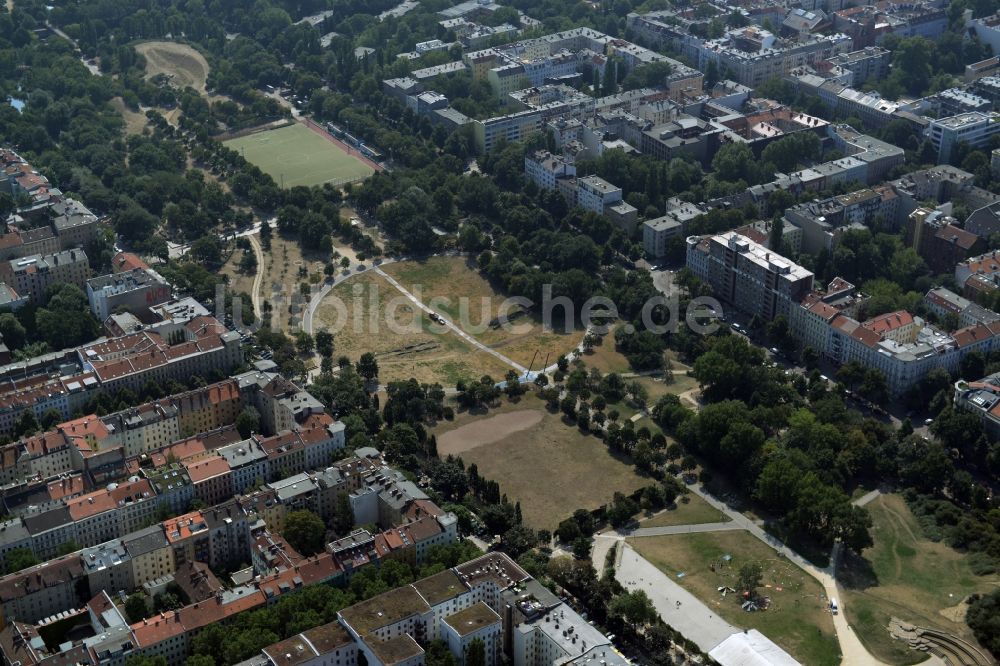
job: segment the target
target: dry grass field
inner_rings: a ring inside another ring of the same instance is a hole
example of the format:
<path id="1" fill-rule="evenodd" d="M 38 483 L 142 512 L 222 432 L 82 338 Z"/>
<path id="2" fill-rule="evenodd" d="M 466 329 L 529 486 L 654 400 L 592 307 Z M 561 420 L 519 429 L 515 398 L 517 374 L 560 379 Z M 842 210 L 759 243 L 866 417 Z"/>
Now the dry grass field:
<path id="1" fill-rule="evenodd" d="M 866 506 L 872 515 L 874 545 L 863 553 L 863 559 L 850 558 L 837 573 L 845 589 L 844 609 L 851 624 L 868 649 L 880 659 L 892 664 L 911 664 L 923 660 L 924 656 L 890 637 L 886 628 L 892 615 L 919 626 L 928 626 L 957 635 L 974 642 L 971 632 L 964 622 L 963 599 L 975 592 L 988 592 L 1000 585 L 1000 578 L 976 576 L 970 571 L 966 555 L 940 543 L 925 538 L 917 521 L 901 496 L 884 494 Z"/>
<path id="2" fill-rule="evenodd" d="M 803 664 L 822 666 L 840 664 L 838 645 L 822 586 L 813 578 L 777 554 L 774 550 L 746 532 L 731 531 L 634 538 L 627 540 L 639 553 L 667 575 L 718 612 L 721 617 L 739 627 L 756 628 L 782 647 Z M 735 586 L 740 567 L 749 562 L 759 562 L 763 569 L 761 594 L 771 599 L 771 606 L 765 611 L 748 612 L 741 609 L 741 598 L 735 594 L 721 595 L 717 588 L 724 586 Z"/>
<path id="3" fill-rule="evenodd" d="M 160 74 L 168 75 L 172 84 L 180 88 L 191 87 L 203 95 L 210 67 L 203 55 L 189 45 L 167 41 L 150 41 L 140 43 L 135 45 L 136 50 L 145 57 L 147 77 L 151 78 Z"/>
<path id="4" fill-rule="evenodd" d="M 121 97 L 116 97 L 111 100 L 112 107 L 122 116 L 125 123 L 125 129 L 127 134 L 142 134 L 148 124 L 148 120 L 144 113 L 130 110 L 125 104 Z"/>
<path id="5" fill-rule="evenodd" d="M 559 415 L 547 412 L 538 398 L 529 393 L 518 404 L 507 403 L 485 415 L 460 414 L 454 422 L 440 424 L 435 430 L 439 455 L 460 454 L 466 464 L 476 463 L 482 477 L 499 482 L 501 491 L 513 501 L 520 501 L 525 523 L 535 529 L 552 529 L 579 508 L 593 509 L 609 501 L 617 490 L 628 493 L 653 482 L 638 475 L 630 463 L 613 457 L 599 438 L 580 433 L 578 429 L 564 423 Z"/>
<path id="6" fill-rule="evenodd" d="M 426 317 L 414 318 L 415 308 L 385 279 L 373 272 L 366 272 L 335 286 L 320 304 L 315 313 L 315 330 L 328 329 L 334 334 L 335 355 L 346 355 L 355 361 L 366 350 L 375 353 L 379 363 L 381 383 L 413 377 L 422 382 L 438 382 L 445 386 L 453 386 L 461 379 L 476 379 L 487 374 L 499 382 L 510 368 L 488 353 L 473 350 L 467 343 L 451 332 L 440 333 L 432 329 Z M 391 329 L 386 316 L 386 308 L 394 308 Z"/>
<path id="7" fill-rule="evenodd" d="M 660 512 L 649 518 L 640 520 L 640 527 L 644 528 L 702 524 L 706 523 L 727 522 L 731 520 L 724 513 L 714 508 L 703 499 L 693 493 L 689 493 L 678 498 L 675 506 Z"/>
<path id="8" fill-rule="evenodd" d="M 432 257 L 426 260 L 400 262 L 385 266 L 384 270 L 425 304 L 440 312 L 450 320 L 483 343 L 526 367 L 534 361 L 533 370 L 541 369 L 547 356 L 549 365 L 554 364 L 559 355 L 572 351 L 579 344 L 583 331 L 577 330 L 567 334 L 560 331 L 544 330 L 539 319 L 527 316 L 513 320 L 514 330 L 492 329 L 488 324 L 497 317 L 506 297 L 494 289 L 464 257 Z"/>

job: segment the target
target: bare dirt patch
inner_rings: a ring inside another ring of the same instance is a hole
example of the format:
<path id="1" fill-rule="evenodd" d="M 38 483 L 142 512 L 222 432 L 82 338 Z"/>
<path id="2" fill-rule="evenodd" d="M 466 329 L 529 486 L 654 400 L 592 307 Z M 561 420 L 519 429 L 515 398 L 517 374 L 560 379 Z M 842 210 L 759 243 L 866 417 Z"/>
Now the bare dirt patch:
<path id="1" fill-rule="evenodd" d="M 580 432 L 578 428 L 564 422 L 560 415 L 546 411 L 536 396 L 528 394 L 516 405 L 505 405 L 501 408 L 508 414 L 518 414 L 527 410 L 535 412 L 534 425 L 519 428 L 499 439 L 494 436 L 494 427 L 486 425 L 476 430 L 465 430 L 466 450 L 461 455 L 466 464 L 476 463 L 482 477 L 498 481 L 502 493 L 521 504 L 525 524 L 537 529 L 553 529 L 578 508 L 595 509 L 611 500 L 615 492 L 630 493 L 653 482 L 637 474 L 630 461 L 612 455 L 600 439 Z M 478 422 L 488 424 L 497 417 L 495 413 L 481 416 L 462 414 L 452 423 L 442 423 L 435 430 L 440 455 L 447 455 L 441 443 L 449 441 L 446 435 Z M 473 432 L 482 435 L 481 439 L 472 439 Z"/>
<path id="2" fill-rule="evenodd" d="M 543 415 L 539 410 L 519 410 L 519 411 L 504 413 L 468 423 L 445 433 L 438 440 L 438 450 L 441 455 L 461 454 L 477 447 L 495 443 L 517 432 L 531 428 L 542 421 Z"/>
<path id="3" fill-rule="evenodd" d="M 135 49 L 145 57 L 147 78 L 162 74 L 168 76 L 172 84 L 180 88 L 190 87 L 204 95 L 209 68 L 208 62 L 201 53 L 189 45 L 166 41 L 151 41 L 136 44 Z"/>

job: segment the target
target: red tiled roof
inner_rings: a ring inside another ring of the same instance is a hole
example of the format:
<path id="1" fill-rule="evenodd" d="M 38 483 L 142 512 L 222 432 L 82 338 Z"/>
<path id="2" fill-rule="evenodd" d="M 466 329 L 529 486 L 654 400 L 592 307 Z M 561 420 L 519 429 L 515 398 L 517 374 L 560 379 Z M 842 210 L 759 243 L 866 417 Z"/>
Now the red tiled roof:
<path id="1" fill-rule="evenodd" d="M 136 501 L 145 498 L 153 497 L 154 493 L 151 485 L 148 479 L 139 479 L 139 480 L 125 482 L 110 490 L 109 493 L 114 501 L 118 504 L 123 502 Z"/>
<path id="2" fill-rule="evenodd" d="M 120 252 L 114 256 L 112 263 L 112 268 L 115 273 L 119 273 L 126 272 L 137 269 L 149 269 L 149 267 L 143 260 L 133 253 L 127 252 Z"/>
<path id="3" fill-rule="evenodd" d="M 914 322 L 913 316 L 907 311 L 897 311 L 876 317 L 867 321 L 862 324 L 863 327 L 879 334 L 883 334 L 911 324 Z"/>
<path id="4" fill-rule="evenodd" d="M 874 331 L 863 326 L 858 326 L 851 334 L 852 337 L 869 347 L 873 347 L 881 341 L 882 335 Z"/>
<path id="5" fill-rule="evenodd" d="M 187 461 L 182 463 L 187 469 L 192 482 L 197 483 L 216 477 L 231 473 L 230 466 L 226 460 L 219 456 L 215 456 L 195 461 Z"/>
<path id="6" fill-rule="evenodd" d="M 954 332 L 952 336 L 959 348 L 965 347 L 973 344 L 993 337 L 993 334 L 987 326 L 980 324 L 975 325 L 960 329 Z"/>
<path id="7" fill-rule="evenodd" d="M 85 487 L 83 476 L 79 474 L 71 476 L 65 477 L 52 481 L 47 484 L 47 490 L 51 500 L 56 500 L 76 495 L 82 493 Z"/>
<path id="8" fill-rule="evenodd" d="M 174 543 L 187 538 L 194 534 L 207 531 L 207 523 L 204 518 L 201 511 L 194 511 L 167 520 L 162 523 L 166 537 L 169 543 Z M 194 525 L 197 529 L 191 530 Z"/>
<path id="9" fill-rule="evenodd" d="M 74 498 L 67 501 L 66 505 L 71 517 L 76 521 L 115 509 L 118 505 L 109 492 L 105 489 Z"/>
<path id="10" fill-rule="evenodd" d="M 839 314 L 839 310 L 820 300 L 816 302 L 808 308 L 809 311 L 819 316 L 828 322 L 830 321 Z"/>

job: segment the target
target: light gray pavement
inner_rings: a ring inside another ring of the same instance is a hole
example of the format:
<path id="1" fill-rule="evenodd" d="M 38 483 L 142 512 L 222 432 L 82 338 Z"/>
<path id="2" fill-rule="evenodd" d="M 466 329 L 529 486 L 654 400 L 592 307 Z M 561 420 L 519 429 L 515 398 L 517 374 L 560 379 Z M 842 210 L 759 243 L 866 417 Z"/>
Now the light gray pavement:
<path id="1" fill-rule="evenodd" d="M 264 273 L 264 256 L 260 240 L 258 235 L 248 235 L 247 238 L 255 254 L 257 265 L 257 271 L 253 281 L 251 297 L 255 315 L 259 318 L 263 316 L 262 302 L 260 294 Z"/>
<path id="2" fill-rule="evenodd" d="M 650 598 L 663 620 L 690 640 L 697 644 L 702 651 L 707 652 L 731 635 L 742 630 L 722 619 L 713 609 L 702 602 L 641 556 L 628 545 L 623 543 L 619 566 L 616 571 L 616 579 L 628 590 L 643 590 Z"/>
<path id="3" fill-rule="evenodd" d="M 668 526 L 645 528 L 638 528 L 630 532 L 623 533 L 627 537 L 640 537 L 659 536 L 706 532 L 714 532 L 740 530 L 745 529 L 741 526 L 733 522 L 717 522 L 715 523 L 705 523 L 701 524 Z"/>
<path id="4" fill-rule="evenodd" d="M 729 529 L 743 529 L 773 548 L 822 584 L 827 598 L 839 599 L 841 612 L 832 616 L 842 656 L 842 663 L 851 666 L 886 666 L 867 651 L 850 626 L 843 611 L 843 594 L 835 579 L 835 565 L 839 549 L 835 547 L 827 567 L 818 567 L 763 530 L 759 524 L 715 498 L 698 484 L 689 484 L 690 490 L 730 518 L 732 522 L 660 528 L 642 528 L 630 532 L 598 534 L 593 556 L 595 565 L 601 572 L 607 549 L 617 541 L 622 541 L 623 553 L 620 566 L 616 571 L 616 577 L 627 589 L 645 589 L 653 600 L 665 621 L 707 651 L 738 628 L 734 628 L 708 647 L 702 643 L 715 637 L 720 630 L 720 622 L 712 609 L 688 593 L 688 598 L 680 598 L 678 590 L 684 590 L 623 542 L 624 538 L 706 531 L 718 531 L 723 526 Z M 686 606 L 696 621 L 693 625 L 685 619 L 688 614 L 681 612 Z M 671 600 L 666 605 L 667 615 L 661 607 L 664 598 Z M 688 531 L 668 531 L 687 527 Z M 650 589 L 657 593 L 659 600 L 651 594 Z M 708 623 L 706 629 L 698 629 L 704 623 Z M 680 607 L 675 607 L 678 599 L 682 602 Z M 653 571 L 659 572 L 659 578 L 654 577 Z"/>
<path id="5" fill-rule="evenodd" d="M 882 493 L 882 489 L 874 489 L 857 499 L 852 502 L 856 506 L 861 507 L 865 506 L 879 497 Z"/>

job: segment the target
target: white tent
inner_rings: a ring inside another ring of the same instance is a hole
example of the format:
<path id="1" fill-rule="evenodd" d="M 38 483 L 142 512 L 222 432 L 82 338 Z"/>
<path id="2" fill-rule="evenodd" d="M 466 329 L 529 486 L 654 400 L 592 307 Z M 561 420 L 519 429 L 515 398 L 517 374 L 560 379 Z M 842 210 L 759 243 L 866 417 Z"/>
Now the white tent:
<path id="1" fill-rule="evenodd" d="M 732 634 L 709 652 L 709 656 L 722 666 L 801 666 L 799 662 L 772 641 L 755 629 Z"/>

